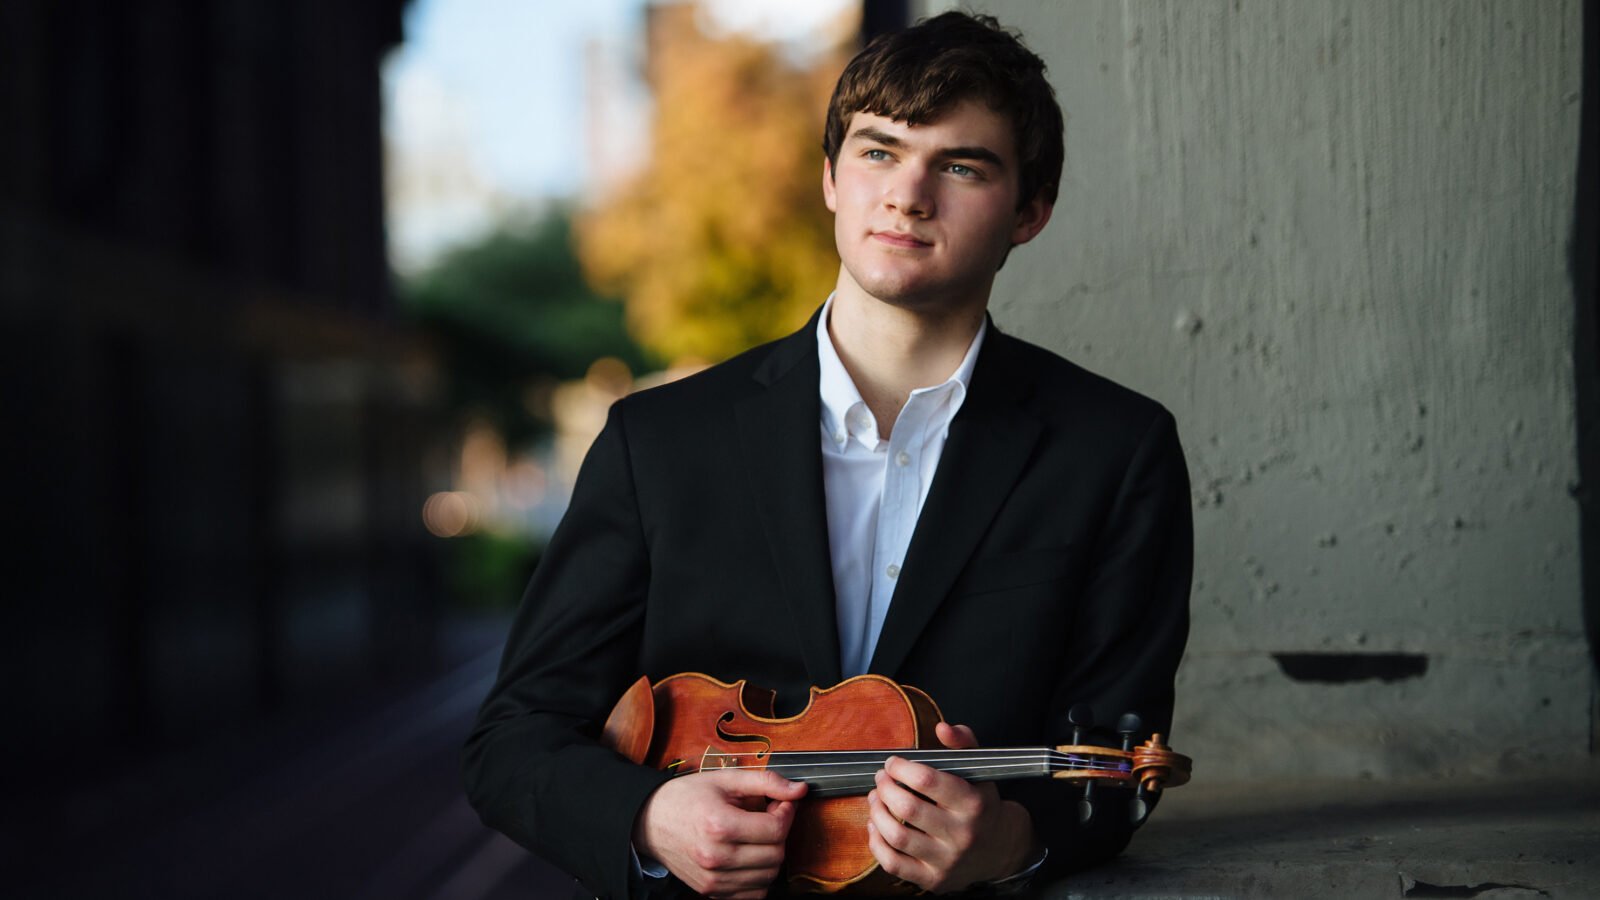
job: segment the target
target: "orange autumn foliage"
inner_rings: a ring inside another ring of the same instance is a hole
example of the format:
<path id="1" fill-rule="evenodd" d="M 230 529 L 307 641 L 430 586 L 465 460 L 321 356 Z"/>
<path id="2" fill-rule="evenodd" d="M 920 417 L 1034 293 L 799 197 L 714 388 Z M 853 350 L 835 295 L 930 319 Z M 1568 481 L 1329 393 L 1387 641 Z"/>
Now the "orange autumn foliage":
<path id="1" fill-rule="evenodd" d="M 834 51 L 807 69 L 785 62 L 777 48 L 743 37 L 711 38 L 696 25 L 692 7 L 658 7 L 652 29 L 648 72 L 656 103 L 649 160 L 644 169 L 579 221 L 577 248 L 586 273 L 598 290 L 623 297 L 630 334 L 663 359 L 715 362 L 796 329 L 831 291 L 838 272 L 831 217 L 822 202 L 820 137 L 828 96 L 846 57 Z"/>

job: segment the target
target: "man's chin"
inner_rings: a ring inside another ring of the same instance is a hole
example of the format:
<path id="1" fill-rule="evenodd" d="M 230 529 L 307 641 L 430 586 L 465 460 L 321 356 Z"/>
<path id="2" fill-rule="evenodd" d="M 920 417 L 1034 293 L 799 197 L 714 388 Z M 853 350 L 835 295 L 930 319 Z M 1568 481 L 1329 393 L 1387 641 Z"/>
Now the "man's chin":
<path id="1" fill-rule="evenodd" d="M 941 305 L 941 298 L 938 293 L 910 285 L 895 284 L 891 285 L 865 288 L 865 293 L 872 298 L 886 305 L 909 310 L 929 309 Z"/>
<path id="2" fill-rule="evenodd" d="M 857 282 L 865 294 L 878 301 L 887 305 L 913 312 L 953 311 L 967 305 L 967 301 L 975 295 L 986 296 L 986 292 L 973 289 L 963 290 L 946 282 L 933 282 L 927 279 L 905 278 L 877 278 Z M 985 300 L 978 300 L 980 306 Z"/>
<path id="3" fill-rule="evenodd" d="M 941 293 L 941 286 L 919 272 L 890 271 L 875 272 L 856 280 L 857 285 L 867 294 L 883 302 L 898 305 L 906 304 L 915 305 L 926 302 Z"/>

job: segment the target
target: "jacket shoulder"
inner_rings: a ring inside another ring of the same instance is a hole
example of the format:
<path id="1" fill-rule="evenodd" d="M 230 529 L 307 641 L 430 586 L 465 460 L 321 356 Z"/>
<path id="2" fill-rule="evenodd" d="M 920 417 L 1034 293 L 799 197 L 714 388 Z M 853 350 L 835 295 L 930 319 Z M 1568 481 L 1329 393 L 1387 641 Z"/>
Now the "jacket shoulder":
<path id="1" fill-rule="evenodd" d="M 1046 420 L 1080 428 L 1088 421 L 1101 429 L 1127 429 L 1141 435 L 1159 420 L 1173 420 L 1171 413 L 1159 402 L 1044 348 L 1007 335 L 1003 337 L 1005 351 L 1019 368 L 1029 373 L 1033 384 L 1033 405 Z"/>
<path id="2" fill-rule="evenodd" d="M 725 361 L 672 381 L 640 390 L 618 400 L 613 406 L 613 415 L 623 415 L 630 424 L 661 423 L 670 427 L 681 428 L 702 416 L 722 413 L 732 404 L 760 390 L 758 374 L 775 368 L 775 364 L 803 349 L 795 344 L 801 335 L 792 336 L 755 347 Z"/>

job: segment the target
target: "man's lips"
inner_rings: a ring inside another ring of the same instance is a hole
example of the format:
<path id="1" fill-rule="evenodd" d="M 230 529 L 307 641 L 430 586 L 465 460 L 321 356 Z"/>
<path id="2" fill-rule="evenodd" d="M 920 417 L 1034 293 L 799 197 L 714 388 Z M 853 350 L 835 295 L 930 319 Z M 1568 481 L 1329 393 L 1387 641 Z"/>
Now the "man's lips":
<path id="1" fill-rule="evenodd" d="M 931 242 L 921 240 L 910 234 L 888 231 L 881 231 L 871 233 L 872 238 L 878 241 L 894 247 L 912 249 L 917 249 L 931 247 Z"/>

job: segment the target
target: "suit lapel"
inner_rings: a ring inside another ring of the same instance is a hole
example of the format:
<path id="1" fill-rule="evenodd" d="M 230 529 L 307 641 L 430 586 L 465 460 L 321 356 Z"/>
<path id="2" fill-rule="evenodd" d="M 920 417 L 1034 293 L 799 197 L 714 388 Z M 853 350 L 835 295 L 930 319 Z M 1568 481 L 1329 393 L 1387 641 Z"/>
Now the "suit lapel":
<path id="1" fill-rule="evenodd" d="M 1032 385 L 1015 364 L 1014 340 L 997 332 L 992 323 L 980 352 L 965 401 L 949 427 L 949 436 L 927 499 L 923 505 L 869 670 L 893 677 L 967 562 L 1023 470 L 1039 437 L 1040 425 L 1021 405 Z"/>
<path id="2" fill-rule="evenodd" d="M 735 409 L 746 472 L 760 512 L 766 538 L 778 570 L 809 678 L 817 686 L 832 686 L 840 680 L 841 672 L 821 461 L 819 370 L 816 346 L 816 315 L 807 327 L 779 343 L 753 376 L 765 389 L 737 403 Z"/>

